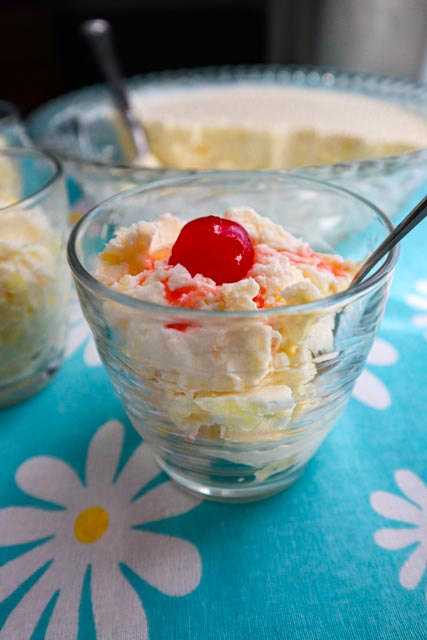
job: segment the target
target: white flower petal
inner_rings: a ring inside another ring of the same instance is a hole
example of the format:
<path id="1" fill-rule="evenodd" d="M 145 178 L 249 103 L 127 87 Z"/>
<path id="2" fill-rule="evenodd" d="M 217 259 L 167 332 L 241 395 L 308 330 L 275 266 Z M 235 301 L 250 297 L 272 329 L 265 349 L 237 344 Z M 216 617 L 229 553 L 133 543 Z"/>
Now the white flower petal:
<path id="1" fill-rule="evenodd" d="M 0 510 L 0 546 L 11 546 L 35 541 L 53 535 L 60 526 L 63 512 L 57 511 L 50 511 L 28 507 L 9 507 Z"/>
<path id="2" fill-rule="evenodd" d="M 394 346 L 385 340 L 380 338 L 376 338 L 374 342 L 370 352 L 366 361 L 370 364 L 380 366 L 385 366 L 392 365 L 396 363 L 398 359 L 398 353 Z"/>
<path id="3" fill-rule="evenodd" d="M 47 542 L 8 562 L 0 567 L 0 601 L 4 600 L 20 586 L 24 582 L 40 568 L 53 558 L 54 551 L 52 541 Z"/>
<path id="4" fill-rule="evenodd" d="M 84 577 L 83 571 L 76 580 L 69 576 L 62 576 L 63 585 L 56 603 L 45 635 L 44 640 L 76 640 L 78 631 L 79 608 Z"/>
<path id="5" fill-rule="evenodd" d="M 422 295 L 427 296 L 427 280 L 420 280 L 422 281 L 418 281 L 415 286 L 416 288 Z"/>
<path id="6" fill-rule="evenodd" d="M 55 504 L 63 506 L 67 506 L 82 490 L 82 486 L 77 474 L 73 471 L 69 465 L 56 458 L 47 456 L 38 456 L 29 459 L 20 465 L 16 473 L 16 482 L 21 489 L 28 494 Z"/>
<path id="7" fill-rule="evenodd" d="M 36 583 L 24 596 L 10 614 L 1 630 L 0 635 L 1 640 L 28 640 L 31 636 L 45 608 L 58 587 L 55 582 L 55 573 L 52 567 L 49 567 Z M 61 636 L 61 640 L 72 640 L 65 634 Z"/>
<path id="8" fill-rule="evenodd" d="M 400 570 L 399 581 L 402 586 L 407 589 L 413 589 L 417 587 L 423 575 L 427 565 L 427 550 L 424 545 L 420 544 L 414 552 L 409 557 Z"/>
<path id="9" fill-rule="evenodd" d="M 427 299 L 420 296 L 414 295 L 410 295 L 406 296 L 405 300 L 408 305 L 416 309 L 424 311 L 427 311 Z"/>
<path id="10" fill-rule="evenodd" d="M 93 486 L 108 485 L 112 483 L 116 472 L 121 453 L 124 434 L 123 425 L 117 420 L 110 420 L 98 429 L 93 437 L 89 447 L 86 464 L 86 482 L 89 487 Z"/>
<path id="11" fill-rule="evenodd" d="M 412 318 L 412 322 L 414 326 L 422 328 L 427 327 L 427 315 L 417 315 Z"/>
<path id="12" fill-rule="evenodd" d="M 117 565 L 105 565 L 94 563 L 92 567 L 91 586 L 92 604 L 97 636 L 99 640 L 117 639 L 124 640 L 147 640 L 148 636 L 147 622 L 144 610 L 138 596 L 123 576 Z"/>
<path id="13" fill-rule="evenodd" d="M 79 323 L 74 326 L 70 327 L 68 333 L 65 351 L 65 356 L 66 358 L 73 354 L 81 346 L 88 336 L 88 328 L 85 323 Z"/>
<path id="14" fill-rule="evenodd" d="M 191 543 L 183 539 L 145 531 L 135 531 L 130 535 L 127 547 L 127 557 L 123 557 L 123 562 L 127 565 L 144 580 L 162 592 L 170 596 L 182 596 L 188 594 L 198 586 L 201 576 L 201 560 L 197 548 Z"/>
<path id="15" fill-rule="evenodd" d="M 419 477 L 409 470 L 398 470 L 395 474 L 395 478 L 398 485 L 404 494 L 410 499 L 424 509 L 424 511 L 427 511 L 427 487 Z"/>
<path id="16" fill-rule="evenodd" d="M 197 506 L 201 501 L 197 498 L 185 493 L 177 488 L 172 482 L 168 481 L 159 485 L 150 491 L 143 495 L 130 505 L 131 512 L 130 517 L 132 525 L 144 524 L 150 522 L 160 520 L 185 513 Z"/>
<path id="17" fill-rule="evenodd" d="M 407 501 L 397 496 L 387 492 L 378 491 L 371 494 L 371 504 L 374 510 L 381 515 L 392 520 L 403 522 L 416 525 L 420 525 L 423 520 L 423 512 L 419 509 Z"/>
<path id="18" fill-rule="evenodd" d="M 391 406 L 391 400 L 389 392 L 382 382 L 373 374 L 365 368 L 357 380 L 353 390 L 353 396 L 362 403 L 372 408 L 380 410 L 385 410 Z"/>
<path id="19" fill-rule="evenodd" d="M 374 536 L 375 542 L 381 547 L 388 550 L 395 550 L 407 547 L 415 542 L 419 541 L 420 531 L 418 527 L 413 528 L 404 528 L 400 529 L 386 528 L 377 531 Z"/>
<path id="20" fill-rule="evenodd" d="M 117 489 L 130 501 L 137 492 L 161 472 L 161 470 L 157 464 L 149 448 L 146 444 L 142 444 L 137 447 L 128 460 L 119 477 L 116 483 Z"/>
<path id="21" fill-rule="evenodd" d="M 90 337 L 84 351 L 84 360 L 87 366 L 93 367 L 102 365 L 102 362 L 98 353 L 94 339 Z"/>

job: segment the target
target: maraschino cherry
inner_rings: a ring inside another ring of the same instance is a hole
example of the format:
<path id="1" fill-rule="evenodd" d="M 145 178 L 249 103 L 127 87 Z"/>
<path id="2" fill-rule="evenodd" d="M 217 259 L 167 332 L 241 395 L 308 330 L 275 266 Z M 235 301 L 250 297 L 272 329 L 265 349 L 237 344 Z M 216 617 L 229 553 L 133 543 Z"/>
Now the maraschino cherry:
<path id="1" fill-rule="evenodd" d="M 250 237 L 244 227 L 237 222 L 212 215 L 195 219 L 185 224 L 173 246 L 169 261 L 170 265 L 182 264 L 193 276 L 199 274 L 212 279 L 218 285 L 226 283 L 236 282 L 246 277 L 248 272 L 253 265 L 254 251 Z"/>

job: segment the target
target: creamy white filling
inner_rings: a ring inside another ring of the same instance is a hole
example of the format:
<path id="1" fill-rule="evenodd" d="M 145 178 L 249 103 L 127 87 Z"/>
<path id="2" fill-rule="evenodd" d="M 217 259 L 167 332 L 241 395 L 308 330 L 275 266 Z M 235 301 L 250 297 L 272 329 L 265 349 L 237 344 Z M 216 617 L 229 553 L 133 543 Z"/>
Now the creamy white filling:
<path id="1" fill-rule="evenodd" d="M 0 213 L 0 385 L 8 384 L 35 373 L 39 367 L 44 365 L 50 351 L 61 352 L 65 330 L 65 308 L 69 278 L 59 237 L 52 229 L 47 219 L 40 210 L 22 210 L 15 208 Z"/>
<path id="2" fill-rule="evenodd" d="M 177 430 L 189 437 L 204 437 L 248 441 L 275 439 L 283 436 L 295 412 L 313 403 L 314 388 L 311 383 L 317 373 L 315 359 L 333 350 L 334 313 L 286 313 L 285 306 L 318 299 L 348 287 L 355 265 L 338 257 L 312 254 L 306 244 L 251 209 L 240 207 L 227 210 L 222 216 L 241 223 L 250 235 L 255 251 L 255 262 L 246 278 L 238 282 L 219 285 L 199 274 L 193 277 L 181 264 L 171 267 L 167 263 L 171 248 L 183 223 L 167 214 L 152 223 L 140 222 L 119 231 L 102 252 L 95 276 L 105 284 L 127 295 L 169 307 L 171 320 L 152 321 L 138 313 L 128 312 L 118 305 L 106 304 L 105 313 L 135 371 L 147 382 L 153 382 L 162 396 L 161 402 Z M 261 296 L 263 309 L 284 307 L 283 312 L 237 319 L 222 317 L 192 320 L 188 316 L 183 320 L 173 316 L 173 306 L 189 306 L 194 309 L 227 311 L 257 310 Z"/>
<path id="3" fill-rule="evenodd" d="M 151 150 L 159 164 L 177 168 L 230 169 L 287 168 L 365 159 L 401 153 L 427 146 L 427 122 L 425 118 L 407 110 L 405 106 L 346 91 L 337 91 L 252 83 L 240 83 L 233 85 L 212 86 L 206 85 L 183 89 L 173 89 L 140 95 L 134 104 L 147 132 Z M 152 161 L 146 166 L 154 166 Z"/>

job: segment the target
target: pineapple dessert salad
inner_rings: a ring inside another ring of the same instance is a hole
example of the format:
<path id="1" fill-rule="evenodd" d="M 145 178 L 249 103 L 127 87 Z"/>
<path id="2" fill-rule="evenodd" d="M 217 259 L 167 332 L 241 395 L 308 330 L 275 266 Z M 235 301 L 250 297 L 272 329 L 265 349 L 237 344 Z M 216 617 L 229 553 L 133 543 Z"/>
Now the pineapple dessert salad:
<path id="1" fill-rule="evenodd" d="M 135 99 L 135 109 L 147 133 L 151 154 L 141 163 L 146 166 L 161 166 L 188 169 L 255 169 L 270 168 L 283 169 L 341 162 L 349 162 L 401 154 L 427 147 L 427 122 L 425 116 L 413 112 L 399 104 L 347 91 L 329 90 L 264 84 L 260 85 L 242 82 L 237 84 L 205 85 L 148 92 Z"/>
<path id="2" fill-rule="evenodd" d="M 323 310 L 306 304 L 337 294 L 348 288 L 359 265 L 338 255 L 315 252 L 307 243 L 247 206 L 228 208 L 220 216 L 208 215 L 185 222 L 166 212 L 153 222 L 143 221 L 119 229 L 100 254 L 93 276 L 107 287 L 142 302 L 151 312 L 146 322 L 129 308 L 110 302 L 104 304 L 107 321 L 133 370 L 142 401 L 155 404 L 167 417 L 169 430 L 188 440 L 204 439 L 234 442 L 255 442 L 279 440 L 289 434 L 306 410 L 316 404 L 316 365 L 333 356 L 335 315 L 330 306 Z"/>
<path id="3" fill-rule="evenodd" d="M 35 375 L 46 362 L 51 351 L 56 350 L 61 353 L 66 327 L 66 306 L 68 302 L 68 284 L 69 278 L 61 244 L 61 238 L 52 228 L 47 218 L 40 209 L 27 210 L 16 207 L 8 208 L 9 202 L 0 198 L 0 386 L 12 384 L 28 376 Z"/>

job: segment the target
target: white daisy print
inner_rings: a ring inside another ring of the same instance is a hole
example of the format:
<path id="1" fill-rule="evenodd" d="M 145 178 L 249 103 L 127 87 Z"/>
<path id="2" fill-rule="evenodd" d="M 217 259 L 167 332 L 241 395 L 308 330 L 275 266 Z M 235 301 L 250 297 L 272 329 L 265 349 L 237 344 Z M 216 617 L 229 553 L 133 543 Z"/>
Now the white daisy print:
<path id="1" fill-rule="evenodd" d="M 361 374 L 357 380 L 353 392 L 353 396 L 362 403 L 374 409 L 385 410 L 391 406 L 392 402 L 390 394 L 383 382 L 368 368 L 364 368 Z M 367 364 L 377 366 L 390 366 L 395 364 L 398 360 L 398 353 L 394 347 L 387 341 L 378 337 L 374 342 L 367 359 Z"/>
<path id="2" fill-rule="evenodd" d="M 79 349 L 83 344 L 83 358 L 87 366 L 92 367 L 100 366 L 102 363 L 97 350 L 93 336 L 84 317 L 79 304 L 76 293 L 73 294 L 69 312 L 70 316 L 69 322 L 70 322 L 65 352 L 65 358 L 69 357 Z"/>
<path id="3" fill-rule="evenodd" d="M 396 528 L 384 528 L 376 531 L 374 538 L 376 543 L 381 547 L 390 551 L 401 549 L 409 546 L 416 545 L 401 568 L 399 576 L 399 583 L 406 589 L 415 589 L 419 584 L 427 567 L 427 487 L 419 477 L 409 470 L 399 470 L 394 474 L 397 484 L 408 500 L 392 493 L 380 491 L 374 492 L 371 497 L 371 504 L 374 510 L 382 516 L 407 525 Z"/>
<path id="4" fill-rule="evenodd" d="M 0 510 L 0 545 L 7 546 L 43 540 L 41 544 L 0 567 L 0 600 L 4 600 L 41 567 L 46 570 L 12 611 L 0 632 L 0 640 L 28 640 L 48 603 L 59 592 L 45 635 L 47 640 L 76 640 L 78 633 L 79 607 L 83 581 L 89 564 L 91 568 L 91 599 L 95 626 L 98 639 L 117 638 L 148 639 L 147 621 L 141 601 L 120 569 L 119 564 L 123 563 L 149 584 L 168 596 L 185 596 L 197 587 L 201 577 L 201 560 L 197 548 L 187 540 L 135 528 L 141 525 L 186 513 L 198 505 L 201 501 L 180 491 L 169 480 L 157 485 L 132 500 L 160 472 L 145 443 L 137 447 L 116 480 L 118 464 L 121 457 L 124 429 L 120 422 L 113 420 L 104 424 L 94 435 L 88 449 L 84 486 L 72 468 L 59 459 L 41 456 L 30 458 L 19 467 L 16 473 L 16 483 L 26 493 L 63 508 L 54 510 L 29 507 L 8 507 Z"/>
<path id="5" fill-rule="evenodd" d="M 424 337 L 427 341 L 427 280 L 419 280 L 415 285 L 418 294 L 409 294 L 405 299 L 408 305 L 417 310 L 423 312 L 412 317 L 412 322 L 414 326 L 426 329 Z"/>

